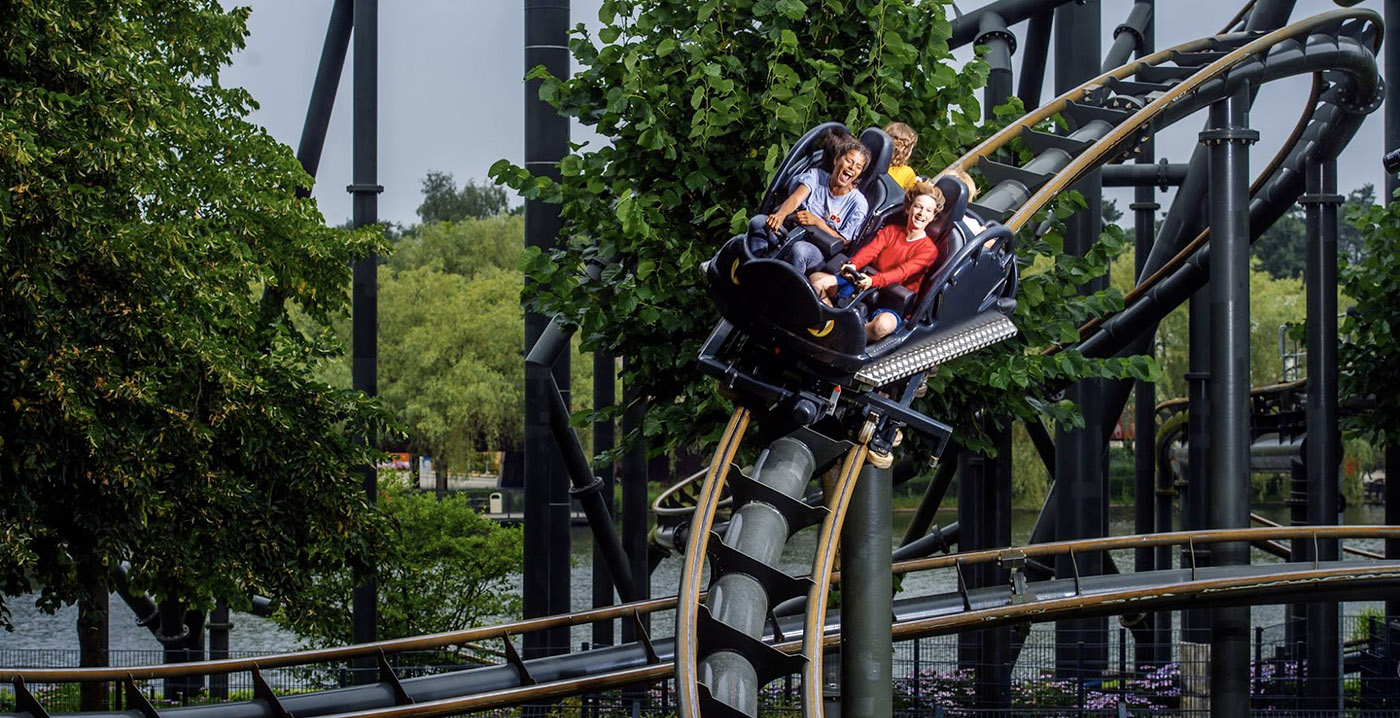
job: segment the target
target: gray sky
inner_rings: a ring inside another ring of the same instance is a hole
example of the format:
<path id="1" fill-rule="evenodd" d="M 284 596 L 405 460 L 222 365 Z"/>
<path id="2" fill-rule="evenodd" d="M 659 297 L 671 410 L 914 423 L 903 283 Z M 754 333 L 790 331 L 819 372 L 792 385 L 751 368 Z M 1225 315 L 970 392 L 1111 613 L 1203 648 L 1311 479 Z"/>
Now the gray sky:
<path id="1" fill-rule="evenodd" d="M 379 182 L 386 188 L 380 199 L 380 217 L 404 223 L 415 222 L 422 178 L 431 170 L 451 172 L 460 182 L 472 178 L 483 181 L 490 164 L 503 157 L 519 163 L 523 157 L 523 4 L 501 0 L 400 0 L 380 3 L 380 49 Z M 225 83 L 247 87 L 262 106 L 252 117 L 280 141 L 295 147 L 299 137 L 333 0 L 224 0 L 226 5 L 251 5 L 250 38 L 223 76 Z M 344 188 L 351 180 L 350 65 L 347 61 L 314 193 L 327 220 L 335 224 L 350 218 L 350 199 Z M 1263 136 L 1250 155 L 1253 167 L 1262 167 L 1290 131 L 1307 96 L 1309 81 L 1304 77 L 1264 86 L 1250 120 Z M 1158 0 L 1157 43 L 1160 48 L 1214 33 L 1236 12 L 1242 0 Z M 1382 185 L 1382 110 L 1370 116 L 1339 162 L 1339 187 L 1343 193 L 1366 182 Z M 1201 122 L 1190 118 L 1159 134 L 1158 155 L 1184 162 L 1195 142 Z M 1106 50 L 1113 29 L 1124 19 L 1133 0 L 1102 0 Z M 574 21 L 596 26 L 599 0 L 572 0 Z M 1336 8 L 1332 0 L 1298 0 L 1294 19 Z M 573 140 L 598 142 L 597 136 L 575 127 Z M 983 0 L 960 0 L 957 5 L 966 10 L 986 4 Z M 1130 191 L 1109 191 L 1125 209 Z M 1365 0 L 1360 6 L 1380 10 L 1380 0 Z M 755 181 L 755 200 L 763 188 Z"/>

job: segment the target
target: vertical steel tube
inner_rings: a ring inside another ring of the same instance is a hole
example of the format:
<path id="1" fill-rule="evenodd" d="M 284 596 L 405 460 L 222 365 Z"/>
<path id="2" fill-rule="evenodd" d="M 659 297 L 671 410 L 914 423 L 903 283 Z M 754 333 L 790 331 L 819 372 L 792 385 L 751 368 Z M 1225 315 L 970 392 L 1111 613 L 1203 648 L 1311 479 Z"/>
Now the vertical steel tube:
<path id="1" fill-rule="evenodd" d="M 209 661 L 229 658 L 229 636 L 232 626 L 229 607 L 226 601 L 219 599 L 210 614 L 206 626 L 209 632 Z M 209 675 L 209 685 L 210 697 L 223 700 L 228 698 L 229 681 L 227 673 L 217 673 Z"/>
<path id="2" fill-rule="evenodd" d="M 1152 0 L 1137 1 L 1130 11 L 1127 19 L 1114 30 L 1114 41 L 1101 65 L 1101 71 L 1106 72 L 1125 64 L 1136 50 L 1138 58 L 1148 53 L 1141 52 L 1145 42 L 1144 30 L 1152 21 L 1154 7 Z"/>
<path id="3" fill-rule="evenodd" d="M 1336 193 L 1336 164 L 1334 159 L 1309 166 L 1306 178 L 1307 193 L 1304 198 L 1308 224 L 1307 264 L 1305 273 L 1307 310 L 1306 339 L 1307 350 L 1306 449 L 1304 453 L 1308 491 L 1307 515 L 1309 525 L 1333 525 L 1339 522 L 1339 470 L 1341 451 L 1338 417 L 1337 314 L 1337 213 L 1342 197 Z M 1340 708 L 1339 664 L 1340 658 L 1338 605 L 1334 602 L 1308 604 L 1308 694 L 1311 704 L 1319 709 Z M 1317 560 L 1332 561 L 1338 558 L 1337 541 L 1317 541 Z"/>
<path id="4" fill-rule="evenodd" d="M 1210 375 L 1210 312 L 1209 307 L 1210 283 L 1192 294 L 1189 305 L 1188 350 L 1188 372 L 1186 376 L 1189 402 L 1188 409 L 1186 487 L 1181 502 L 1182 530 L 1201 530 L 1209 527 L 1206 511 L 1208 504 L 1208 468 L 1211 440 L 1211 409 L 1207 386 Z M 1182 640 L 1194 643 L 1207 643 L 1209 639 L 1209 614 L 1200 608 L 1184 612 L 1182 624 Z M 1209 547 L 1196 546 L 1194 558 L 1190 549 L 1183 547 L 1181 565 L 1185 567 L 1194 564 L 1205 565 L 1209 563 Z"/>
<path id="5" fill-rule="evenodd" d="M 1290 464 L 1288 504 L 1290 512 L 1290 526 L 1304 526 L 1308 524 L 1308 486 L 1306 465 L 1300 460 L 1293 460 Z M 1304 644 L 1307 613 L 1307 603 L 1296 603 L 1285 606 L 1285 645 L 1287 650 L 1295 652 L 1295 659 L 1301 659 L 1301 651 Z M 1311 553 L 1310 541 L 1301 538 L 1290 541 L 1290 561 L 1299 562 L 1307 561 Z M 1308 217 L 1309 233 L 1316 221 L 1316 217 Z"/>
<path id="6" fill-rule="evenodd" d="M 1101 536 L 1106 522 L 1106 504 L 1104 466 L 1105 443 L 1101 437 L 1101 381 L 1080 381 L 1065 393 L 1084 414 L 1085 428 L 1060 432 L 1056 449 L 1056 490 L 1055 536 L 1060 540 Z M 1055 93 L 1063 93 L 1098 74 L 1101 42 L 1101 9 L 1098 0 L 1061 6 L 1055 10 Z M 1107 621 L 1103 618 L 1060 620 L 1056 625 L 1056 672 L 1062 677 L 1078 674 L 1081 669 L 1095 674 L 1107 665 Z M 1082 256 L 1097 239 L 1101 226 L 1101 188 L 1097 170 L 1072 186 L 1085 197 L 1087 208 L 1066 221 L 1065 252 Z M 1057 558 L 1056 571 L 1059 576 L 1102 574 L 1104 557 L 1099 553 Z M 1083 288 L 1087 293 L 1100 289 L 1106 282 L 1099 280 Z"/>
<path id="7" fill-rule="evenodd" d="M 597 412 L 612 407 L 615 402 L 616 377 L 614 356 L 601 351 L 593 354 L 593 407 Z M 592 567 L 593 581 L 592 599 L 595 607 L 611 606 L 613 595 L 610 586 L 612 582 L 600 539 L 594 538 Z M 612 451 L 615 445 L 615 423 L 610 419 L 600 420 L 593 423 L 593 451 L 595 456 L 604 455 Z M 601 492 L 608 511 L 613 517 L 616 526 L 615 491 L 615 463 L 610 462 L 599 470 L 603 484 Z M 592 632 L 592 641 L 595 646 L 608 646 L 614 643 L 613 621 L 594 622 Z M 645 581 L 648 577 L 633 575 L 633 591 L 638 581 Z"/>
<path id="8" fill-rule="evenodd" d="M 1170 530 L 1170 525 L 1163 527 L 1155 526 L 1155 383 L 1135 380 L 1133 418 L 1134 452 L 1134 529 L 1139 534 Z M 1144 271 L 1155 233 L 1155 215 L 1160 206 L 1156 201 L 1155 188 L 1150 185 L 1137 185 L 1134 191 L 1134 200 L 1130 207 L 1134 217 L 1135 263 L 1135 278 L 1139 282 L 1146 278 Z M 1160 666 L 1170 661 L 1170 639 L 1156 631 L 1157 625 L 1170 622 L 1170 612 L 1158 612 L 1147 617 L 1149 631 L 1153 631 L 1155 644 L 1136 644 L 1134 660 L 1139 670 L 1148 665 Z M 1154 0 L 1138 0 L 1132 12 L 1146 14 L 1135 26 L 1131 15 L 1128 24 L 1139 34 L 1136 53 L 1139 58 L 1152 53 L 1155 48 Z M 1155 568 L 1155 550 L 1148 548 L 1135 551 L 1135 571 L 1149 571 Z M 1139 166 L 1155 165 L 1155 141 L 1149 138 L 1134 162 Z M 1120 36 L 1133 34 L 1119 27 Z M 1151 355 L 1154 349 L 1149 342 L 1146 354 Z"/>
<path id="9" fill-rule="evenodd" d="M 1210 300 L 1212 334 L 1210 395 L 1212 443 L 1210 449 L 1210 515 L 1212 528 L 1247 528 L 1249 524 L 1250 379 L 1249 346 L 1249 303 L 1248 146 L 1258 140 L 1258 133 L 1248 129 L 1249 94 L 1247 88 L 1210 107 L 1211 128 L 1200 134 L 1210 153 L 1210 215 L 1213 243 Z M 1249 713 L 1249 610 L 1248 606 L 1213 609 L 1211 639 L 1211 716 L 1218 718 L 1236 718 Z M 1212 566 L 1249 564 L 1249 546 L 1244 541 L 1214 545 Z"/>
<path id="10" fill-rule="evenodd" d="M 382 188 L 377 183 L 378 0 L 354 0 L 353 117 L 352 202 L 352 225 L 361 227 L 377 223 L 377 197 Z M 377 395 L 377 256 L 371 255 L 355 262 L 353 269 L 352 306 L 352 379 L 354 388 L 372 396 Z M 352 604 L 354 643 L 363 643 L 377 640 L 377 586 L 373 580 L 355 588 Z M 363 472 L 363 488 L 371 505 L 377 500 L 377 476 L 374 466 L 365 466 Z M 373 681 L 373 659 L 356 663 L 355 682 Z"/>
<path id="11" fill-rule="evenodd" d="M 993 12 L 988 12 L 981 16 L 979 24 L 979 33 L 974 45 L 987 47 L 982 59 L 989 65 L 989 73 L 984 92 L 983 114 L 985 120 L 992 121 L 995 117 L 995 107 L 1005 103 L 1012 94 L 1012 74 L 1011 57 L 1015 49 L 1015 40 L 1001 16 Z"/>
<path id="12" fill-rule="evenodd" d="M 1384 119 L 1384 151 L 1400 149 L 1400 0 L 1385 0 L 1384 6 L 1385 20 L 1385 36 L 1383 45 L 1384 61 L 1384 77 L 1391 79 L 1385 86 Z M 1400 524 L 1400 481 L 1387 481 L 1385 485 L 1385 519 L 1388 524 Z M 1400 440 L 1392 440 L 1385 453 L 1387 477 L 1393 473 L 1400 478 Z M 1394 200 L 1396 191 L 1400 188 L 1400 177 L 1395 173 L 1386 173 L 1384 184 L 1384 194 L 1380 201 L 1387 204 Z M 1386 601 L 1386 615 L 1394 620 L 1400 620 L 1400 597 Z M 1387 540 L 1385 544 L 1385 554 L 1388 559 L 1400 559 L 1400 540 Z"/>
<path id="13" fill-rule="evenodd" d="M 891 557 L 892 471 L 867 465 L 862 471 L 852 495 L 841 535 L 842 564 L 841 711 L 842 718 L 888 718 L 892 713 L 892 636 L 891 632 L 892 598 Z"/>
<path id="14" fill-rule="evenodd" d="M 552 368 L 526 364 L 524 573 L 522 597 L 525 617 L 564 613 L 569 610 L 570 554 L 570 511 L 569 482 L 558 451 L 550 435 L 548 423 L 551 389 L 546 378 L 551 372 L 567 403 L 569 388 L 569 354 L 566 350 Z M 570 9 L 568 0 L 526 0 L 524 4 L 524 58 L 526 70 L 541 64 L 556 77 L 568 77 L 571 68 L 567 45 Z M 534 174 L 559 179 L 558 163 L 568 151 L 569 122 L 539 97 L 540 80 L 531 80 L 525 85 L 525 167 Z M 547 249 L 553 247 L 561 225 L 559 206 L 528 199 L 525 204 L 525 245 Z M 525 652 L 531 657 L 569 651 L 569 633 L 566 627 L 525 635 Z M 549 325 L 549 318 L 527 311 L 525 322 L 525 345 L 527 352 Z"/>
<path id="15" fill-rule="evenodd" d="M 1039 107 L 1054 18 L 1053 12 L 1048 10 L 1033 16 L 1029 19 L 1026 31 L 1026 43 L 1023 56 L 1017 94 L 1026 108 Z"/>
<path id="16" fill-rule="evenodd" d="M 645 440 L 641 433 L 646 410 L 645 398 L 629 383 L 625 383 L 623 399 L 626 408 L 622 420 L 621 429 L 625 439 L 632 442 L 622 461 L 621 471 L 622 493 L 622 540 L 633 572 L 638 599 L 650 598 L 650 574 L 648 560 L 648 499 L 647 495 L 648 471 Z M 622 634 L 624 642 L 636 640 L 638 634 L 630 621 L 623 621 Z M 649 615 L 642 615 L 643 626 L 649 625 Z M 625 357 L 624 368 L 634 360 Z"/>

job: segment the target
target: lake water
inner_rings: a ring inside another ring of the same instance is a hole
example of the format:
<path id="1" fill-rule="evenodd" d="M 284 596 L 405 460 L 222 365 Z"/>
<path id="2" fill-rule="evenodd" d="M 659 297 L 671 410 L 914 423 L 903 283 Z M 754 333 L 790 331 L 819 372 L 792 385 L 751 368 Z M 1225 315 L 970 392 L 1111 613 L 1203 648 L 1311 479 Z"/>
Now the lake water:
<path id="1" fill-rule="evenodd" d="M 8 600 L 16 630 L 12 632 L 0 631 L 0 663 L 15 663 L 19 654 L 5 652 L 9 649 L 63 650 L 42 660 L 49 664 L 76 663 L 77 638 L 75 633 L 76 609 L 68 607 L 51 616 L 35 609 L 32 597 L 16 597 Z M 272 652 L 291 650 L 298 646 L 295 637 L 262 618 L 246 614 L 234 614 L 230 642 L 233 652 Z M 136 617 L 117 596 L 112 596 L 111 647 L 117 651 L 152 651 L 148 660 L 158 661 L 160 646 L 147 629 L 136 625 Z M 591 540 L 587 528 L 576 527 L 573 533 L 574 579 L 573 608 L 580 611 L 590 606 Z M 815 527 L 794 535 L 783 555 L 780 566 L 794 575 L 807 572 L 817 533 Z M 953 573 L 940 571 L 906 576 L 902 596 L 956 591 Z M 678 585 L 682 559 L 674 556 L 663 561 L 651 577 L 652 596 L 672 595 Z M 1383 524 L 1383 510 L 1375 505 L 1349 508 L 1345 519 L 1348 524 Z M 1027 540 L 1036 516 L 1034 511 L 1016 511 L 1013 517 L 1013 541 L 1019 544 Z M 1131 508 L 1119 507 L 1110 512 L 1110 530 L 1113 535 L 1132 534 Z M 1253 610 L 1254 625 L 1275 625 L 1283 622 L 1283 606 L 1259 606 Z M 660 613 L 653 618 L 652 636 L 667 636 L 672 634 L 671 616 Z M 1287 523 L 1287 510 L 1281 507 L 1263 507 L 1255 510 L 1276 522 Z M 898 541 L 912 514 L 897 513 L 892 544 Z M 1351 541 L 1348 546 L 1379 551 L 1384 550 L 1379 541 Z M 944 526 L 956 519 L 954 510 L 939 513 L 935 523 Z M 575 628 L 574 644 L 589 640 L 589 628 Z M 1120 566 L 1131 569 L 1131 552 L 1115 554 Z M 1355 614 L 1370 604 L 1348 603 L 1342 613 Z M 1277 560 L 1254 550 L 1252 561 L 1259 563 Z"/>

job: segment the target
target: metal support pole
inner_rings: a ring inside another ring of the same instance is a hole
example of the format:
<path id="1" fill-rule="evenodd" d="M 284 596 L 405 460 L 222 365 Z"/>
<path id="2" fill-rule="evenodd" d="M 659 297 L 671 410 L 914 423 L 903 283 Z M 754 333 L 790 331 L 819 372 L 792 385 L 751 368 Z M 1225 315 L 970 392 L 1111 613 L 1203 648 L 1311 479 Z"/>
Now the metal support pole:
<path id="1" fill-rule="evenodd" d="M 1154 0 L 1139 0 L 1132 8 L 1127 19 L 1114 30 L 1114 41 L 1101 65 L 1101 72 L 1107 72 L 1126 63 L 1135 51 L 1138 57 L 1148 54 L 1141 51 L 1146 45 L 1145 30 L 1152 23 Z"/>
<path id="2" fill-rule="evenodd" d="M 982 59 L 989 65 L 989 74 L 984 91 L 983 118 L 989 121 L 995 119 L 995 108 L 1008 100 L 1012 91 L 1012 72 L 1011 59 L 1016 47 L 1015 37 L 1009 30 L 1001 16 L 993 12 L 989 12 L 982 15 L 979 25 L 979 33 L 974 45 L 987 47 Z"/>
<path id="3" fill-rule="evenodd" d="M 1384 77 L 1389 79 L 1385 87 L 1384 118 L 1384 150 L 1388 151 L 1400 148 L 1400 0 L 1384 0 L 1385 36 L 1382 48 L 1384 59 Z M 1400 478 L 1400 439 L 1392 439 L 1385 452 L 1386 479 L 1385 486 L 1385 520 L 1388 525 L 1400 524 L 1400 480 L 1389 481 L 1391 473 Z M 1395 173 L 1385 173 L 1384 194 L 1380 201 L 1385 205 L 1394 200 L 1395 194 L 1400 187 L 1400 177 Z M 1385 601 L 1385 613 L 1392 620 L 1400 620 L 1400 597 Z M 1400 560 L 1400 540 L 1386 540 L 1385 553 L 1387 559 Z"/>
<path id="4" fill-rule="evenodd" d="M 317 173 L 340 79 L 352 35 L 354 14 L 353 0 L 336 0 L 333 6 L 296 154 L 298 160 L 306 172 L 314 178 Z M 304 188 L 305 197 L 310 195 L 310 188 Z"/>
<path id="5" fill-rule="evenodd" d="M 1054 14 L 1048 10 L 1033 16 L 1029 19 L 1026 33 L 1026 41 L 1017 93 L 1026 108 L 1039 107 L 1053 24 Z"/>
<path id="6" fill-rule="evenodd" d="M 841 712 L 842 718 L 888 718 L 892 713 L 892 639 L 890 618 L 892 614 L 891 554 L 892 471 L 867 465 L 862 471 L 852 495 L 841 535 L 842 565 Z"/>
<path id="7" fill-rule="evenodd" d="M 970 452 L 963 452 L 959 461 L 958 500 L 959 550 L 963 552 L 1010 546 L 1010 463 L 1010 431 L 992 428 L 987 421 L 979 418 L 985 429 L 993 432 L 999 457 L 992 459 Z M 978 709 L 984 711 L 1005 711 L 1010 709 L 1010 672 L 1011 630 L 1000 628 L 964 633 L 959 636 L 959 667 L 973 672 Z M 982 563 L 964 569 L 969 589 L 1007 585 L 1005 573 L 996 563 Z"/>
<path id="8" fill-rule="evenodd" d="M 1059 432 L 1056 450 L 1056 494 L 1055 537 L 1060 540 L 1103 536 L 1107 513 L 1104 468 L 1105 443 L 1102 437 L 1100 403 L 1102 381 L 1080 381 L 1065 393 L 1080 409 L 1084 417 L 1085 428 Z M 1055 92 L 1060 95 L 1099 74 L 1101 26 L 1101 9 L 1098 0 L 1091 1 L 1058 7 L 1055 19 Z M 1107 622 L 1105 618 L 1059 620 L 1056 625 L 1056 673 L 1063 679 L 1077 674 L 1081 667 L 1094 675 L 1107 666 Z M 1086 200 L 1086 209 L 1066 220 L 1065 252 L 1082 256 L 1097 239 L 1101 226 L 1101 189 L 1099 172 L 1094 171 L 1073 186 Z M 1057 558 L 1056 573 L 1061 577 L 1102 574 L 1104 558 L 1101 552 Z M 1100 280 L 1082 288 L 1087 292 L 1099 290 L 1106 282 Z"/>
<path id="9" fill-rule="evenodd" d="M 1186 376 L 1189 403 L 1188 410 L 1186 486 L 1181 502 L 1182 530 L 1198 530 L 1209 528 L 1206 515 L 1208 486 L 1207 470 L 1211 443 L 1210 404 L 1207 386 L 1210 375 L 1210 338 L 1209 305 L 1210 287 L 1209 282 L 1191 296 L 1188 312 L 1188 372 Z M 1182 623 L 1182 641 L 1201 644 L 1209 642 L 1209 614 L 1200 608 L 1184 612 Z M 1192 548 L 1182 548 L 1181 566 L 1209 565 L 1209 547 L 1196 546 L 1192 556 Z"/>
<path id="10" fill-rule="evenodd" d="M 1307 321 L 1306 326 L 1307 361 L 1306 434 L 1304 455 L 1308 489 L 1307 515 L 1309 525 L 1335 525 L 1339 519 L 1339 466 L 1342 458 L 1338 413 L 1338 389 L 1337 212 L 1343 199 L 1336 191 L 1336 161 L 1332 159 L 1307 167 L 1307 193 L 1299 200 L 1304 204 L 1308 233 L 1306 280 Z M 1338 605 L 1334 602 L 1308 603 L 1308 693 L 1312 705 L 1319 709 L 1339 708 L 1341 698 L 1338 669 L 1340 658 Z M 1317 541 L 1315 560 L 1337 561 L 1339 545 L 1334 541 Z"/>
<path id="11" fill-rule="evenodd" d="M 1170 530 L 1170 526 L 1162 527 L 1155 526 L 1155 384 L 1143 381 L 1134 381 L 1135 400 L 1133 418 L 1134 456 L 1134 513 L 1135 531 L 1140 534 Z M 1146 276 L 1144 272 L 1155 234 L 1155 215 L 1160 206 L 1156 201 L 1154 187 L 1150 185 L 1138 185 L 1135 189 L 1133 202 L 1129 207 L 1134 216 L 1135 268 L 1136 281 L 1141 282 Z M 1115 47 L 1119 38 L 1135 35 L 1136 53 L 1139 58 L 1152 53 L 1155 47 L 1154 0 L 1138 0 L 1128 21 L 1116 31 Z M 1170 661 L 1170 640 L 1164 641 L 1155 629 L 1158 624 L 1171 621 L 1169 612 L 1158 612 L 1145 618 L 1147 629 L 1154 637 L 1152 643 L 1139 642 L 1135 644 L 1134 663 L 1139 671 L 1148 665 L 1159 666 Z M 1156 568 L 1155 550 L 1148 548 L 1135 551 L 1135 572 L 1150 571 Z M 1150 139 L 1145 143 L 1132 168 L 1147 168 L 1155 166 L 1155 141 Z M 1145 15 L 1134 24 L 1134 18 L 1140 14 Z M 1151 355 L 1154 349 L 1149 345 L 1147 354 Z"/>
<path id="12" fill-rule="evenodd" d="M 220 598 L 210 613 L 206 626 L 209 633 L 209 660 L 219 660 L 229 657 L 231 621 L 228 603 Z M 227 673 L 216 673 L 209 676 L 210 698 L 226 700 L 228 696 L 229 681 Z"/>
<path id="13" fill-rule="evenodd" d="M 593 354 L 593 404 L 595 411 L 602 411 L 614 406 L 616 386 L 616 365 L 614 357 L 608 353 L 600 351 Z M 614 597 L 609 587 L 612 583 L 611 575 L 608 571 L 601 540 L 595 536 L 593 551 L 593 606 L 600 607 L 611 605 Z M 615 445 L 615 423 L 610 419 L 599 419 L 592 424 L 594 456 L 604 455 L 611 452 Z M 601 492 L 606 507 L 616 527 L 615 490 L 615 463 L 610 462 L 599 471 L 602 482 Z M 593 624 L 592 641 L 595 646 L 609 646 L 615 643 L 613 621 L 597 621 Z M 633 592 L 637 578 L 633 575 Z"/>
<path id="14" fill-rule="evenodd" d="M 648 471 L 645 440 L 641 433 L 646 410 L 645 398 L 637 392 L 631 383 L 624 383 L 623 401 L 626 407 L 621 426 L 623 436 L 632 442 L 622 461 L 621 472 L 622 494 L 622 539 L 635 580 L 638 600 L 650 598 L 650 589 L 647 534 L 648 530 Z M 637 640 L 637 633 L 631 621 L 622 621 L 623 642 Z M 642 615 L 643 626 L 649 626 L 649 615 Z M 625 357 L 624 368 L 634 360 Z"/>
<path id="15" fill-rule="evenodd" d="M 347 189 L 352 195 L 352 225 L 357 228 L 377 224 L 377 198 L 383 188 L 377 184 L 378 0 L 354 0 L 353 117 L 353 140 L 352 183 Z M 352 375 L 354 388 L 372 396 L 377 396 L 377 278 L 378 256 L 371 255 L 355 262 L 353 269 L 352 305 Z M 354 643 L 374 642 L 377 634 L 377 584 L 372 579 L 354 590 L 352 605 Z M 354 662 L 354 682 L 361 683 L 373 682 L 375 663 L 371 658 Z M 372 505 L 377 499 L 377 473 L 372 465 L 363 468 L 363 486 L 367 499 Z M 372 443 L 377 437 L 365 437 Z"/>
<path id="16" fill-rule="evenodd" d="M 924 495 L 911 520 L 901 541 L 901 546 L 906 546 L 920 539 L 927 533 L 935 515 L 945 496 L 956 470 L 961 449 L 957 444 L 951 444 L 938 462 L 935 472 Z"/>
<path id="17" fill-rule="evenodd" d="M 1210 218 L 1214 248 L 1211 276 L 1210 305 L 1212 331 L 1210 397 L 1212 443 L 1210 449 L 1210 515 L 1212 528 L 1245 528 L 1249 527 L 1250 375 L 1249 348 L 1249 293 L 1248 146 L 1258 140 L 1258 132 L 1248 129 L 1249 90 L 1245 88 L 1210 108 L 1211 128 L 1201 133 L 1200 139 L 1210 150 Z M 1249 713 L 1249 607 L 1240 606 L 1213 609 L 1211 639 L 1211 715 L 1218 718 L 1236 718 Z M 1248 543 L 1234 542 L 1213 546 L 1212 566 L 1249 564 Z"/>
<path id="18" fill-rule="evenodd" d="M 566 349 L 551 368 L 526 364 L 524 572 L 521 598 L 526 618 L 569 612 L 570 556 L 570 511 L 569 482 L 548 426 L 552 392 L 547 377 L 552 374 L 567 402 L 569 387 L 569 353 Z M 526 70 L 541 64 L 557 77 L 568 77 L 571 66 L 567 46 L 570 9 L 568 0 L 526 0 L 524 7 L 524 58 Z M 531 80 L 525 86 L 525 167 L 535 175 L 559 179 L 558 163 L 568 152 L 569 122 L 538 96 L 540 81 Z M 562 225 L 558 205 L 527 199 L 525 206 L 525 244 L 547 250 L 553 247 Z M 569 651 L 570 643 L 567 627 L 526 634 L 523 641 L 527 658 Z M 548 326 L 549 318 L 528 311 L 525 320 L 525 347 L 528 352 Z"/>
<path id="19" fill-rule="evenodd" d="M 1302 460 L 1292 460 L 1290 464 L 1289 493 L 1287 498 L 1290 514 L 1290 526 L 1304 526 L 1308 524 L 1308 481 L 1306 465 Z M 1302 645 L 1308 607 L 1306 603 L 1295 603 L 1285 606 L 1285 644 L 1289 650 Z M 1289 560 L 1295 562 L 1307 561 L 1311 551 L 1310 542 L 1302 538 L 1291 540 Z M 1302 453 L 1307 453 L 1305 445 Z"/>

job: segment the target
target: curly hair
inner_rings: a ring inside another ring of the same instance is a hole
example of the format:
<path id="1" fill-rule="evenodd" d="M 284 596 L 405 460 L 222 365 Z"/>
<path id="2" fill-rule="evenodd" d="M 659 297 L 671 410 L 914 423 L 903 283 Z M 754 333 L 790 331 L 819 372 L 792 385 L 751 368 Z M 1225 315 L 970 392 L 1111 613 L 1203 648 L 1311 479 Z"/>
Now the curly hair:
<path id="1" fill-rule="evenodd" d="M 891 165 L 908 165 L 914 148 L 918 140 L 918 135 L 909 125 L 897 121 L 891 123 L 884 128 L 884 132 L 891 137 L 893 149 L 891 160 Z"/>

